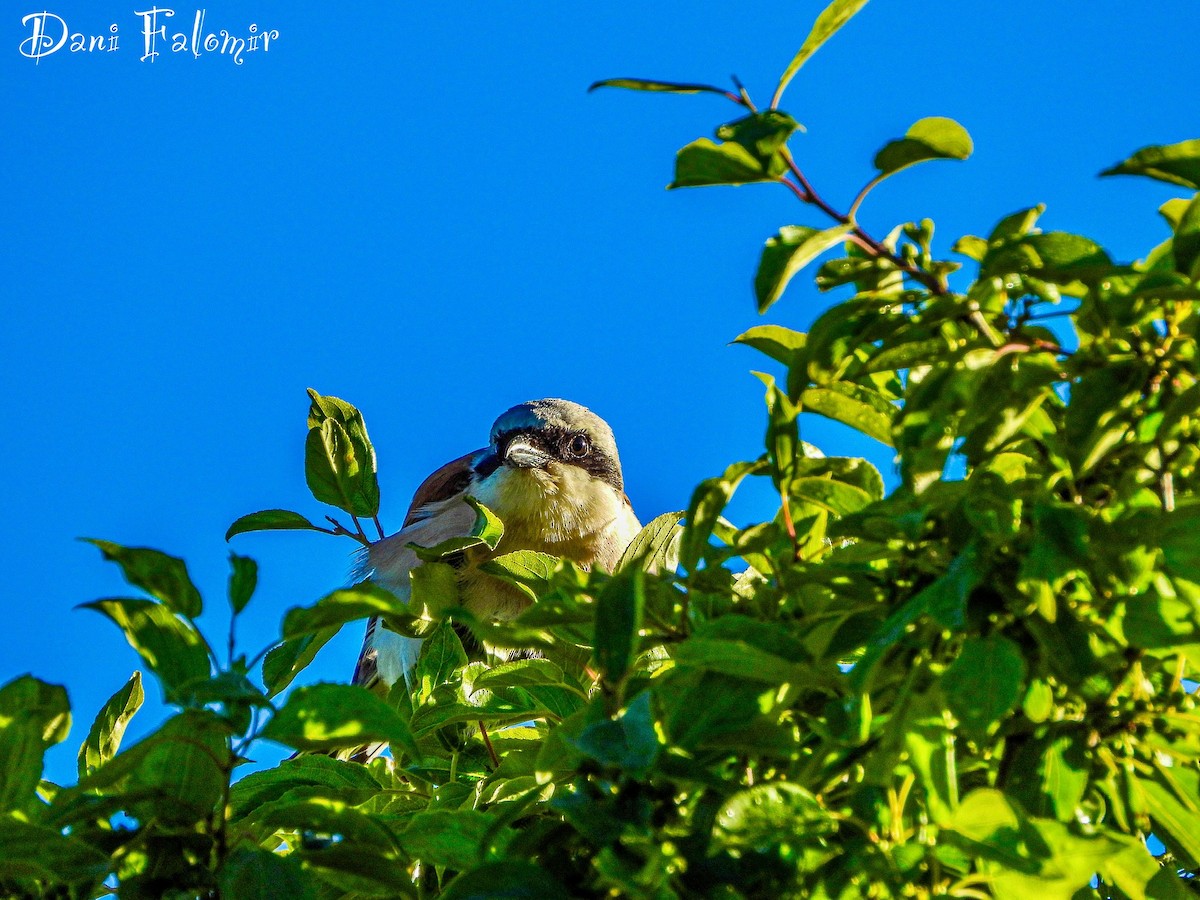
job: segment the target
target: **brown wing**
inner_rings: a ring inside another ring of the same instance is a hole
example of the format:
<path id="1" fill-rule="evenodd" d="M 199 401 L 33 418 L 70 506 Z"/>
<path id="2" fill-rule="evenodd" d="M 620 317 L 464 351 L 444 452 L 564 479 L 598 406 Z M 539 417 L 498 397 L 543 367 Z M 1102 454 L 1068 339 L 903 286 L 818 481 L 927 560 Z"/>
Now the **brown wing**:
<path id="1" fill-rule="evenodd" d="M 423 518 L 422 510 L 430 504 L 446 500 L 465 490 L 471 479 L 471 460 L 484 451 L 478 450 L 458 458 L 436 470 L 423 481 L 415 493 L 403 524 L 404 529 Z M 352 683 L 371 687 L 378 681 L 377 654 L 372 645 L 375 632 L 383 626 L 376 616 L 368 621 L 362 650 L 354 674 Z"/>
<path id="2" fill-rule="evenodd" d="M 420 511 L 426 505 L 449 499 L 465 490 L 471 481 L 471 461 L 483 451 L 482 449 L 465 455 L 439 468 L 424 480 L 415 493 L 404 521 L 405 528 L 421 518 Z"/>

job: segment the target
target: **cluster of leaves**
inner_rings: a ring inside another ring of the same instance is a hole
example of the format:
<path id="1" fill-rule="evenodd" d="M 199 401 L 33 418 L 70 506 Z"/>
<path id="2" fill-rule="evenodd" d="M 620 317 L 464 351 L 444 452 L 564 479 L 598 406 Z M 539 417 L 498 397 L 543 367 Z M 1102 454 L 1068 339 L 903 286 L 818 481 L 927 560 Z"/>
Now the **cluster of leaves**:
<path id="1" fill-rule="evenodd" d="M 958 262 L 934 257 L 932 222 L 908 223 L 877 240 L 857 220 L 858 209 L 874 185 L 913 163 L 969 156 L 970 137 L 950 119 L 923 119 L 876 154 L 876 175 L 841 214 L 816 193 L 787 146 L 798 124 L 777 107 L 795 70 L 866 1 L 834 0 L 786 71 L 767 110 L 757 110 L 745 89 L 616 78 L 601 86 L 728 96 L 744 115 L 678 152 L 674 186 L 779 183 L 825 221 L 784 227 L 766 242 L 754 286 L 761 311 L 772 306 L 798 271 L 830 251 L 815 273 L 818 288 L 846 293 L 805 334 L 765 324 L 737 338 L 787 369 L 783 387 L 767 376 L 765 453 L 699 485 L 686 511 L 651 521 L 612 573 L 582 571 L 570 562 L 522 550 L 493 558 L 488 573 L 527 592 L 531 606 L 511 622 L 482 621 L 459 606 L 453 557 L 469 546 L 496 547 L 504 526 L 481 506 L 473 535 L 422 551 L 409 605 L 367 583 L 287 613 L 280 642 L 250 659 L 237 655 L 232 628 L 223 662 L 193 623 L 203 605 L 182 561 L 154 551 L 94 542 L 147 597 L 87 603 L 120 626 L 176 712 L 147 738 L 120 750 L 122 733 L 143 698 L 138 674 L 99 713 L 79 754 L 79 783 L 63 788 L 40 780 L 43 751 L 66 736 L 70 716 L 64 691 L 25 675 L 0 689 L 0 893 L 22 896 L 225 897 L 1035 897 L 1172 898 L 1193 896 L 1200 863 L 1200 724 L 1190 676 L 1200 664 L 1200 508 L 1196 495 L 1200 404 L 1196 351 L 1200 320 L 1200 193 L 1162 206 L 1172 236 L 1136 264 L 1119 264 L 1087 237 L 1037 229 L 1040 207 L 1007 215 L 987 235 L 954 242 Z M 313 495 L 351 515 L 352 528 L 274 509 L 240 519 L 229 532 L 304 527 L 369 542 L 359 518 L 379 521 L 375 458 L 361 415 L 348 403 L 311 393 L 306 472 Z M 285 690 L 339 627 L 372 616 L 424 643 L 412 680 L 383 695 L 332 683 Z M 901 483 L 886 496 L 880 474 L 863 459 L 821 456 L 800 439 L 806 415 L 833 418 L 895 449 Z M 1200 191 L 1200 140 L 1144 149 L 1105 174 L 1134 174 Z M 780 504 L 771 520 L 738 529 L 721 515 L 744 478 L 771 479 Z M 229 588 L 234 623 L 254 591 L 255 564 L 235 554 Z M 260 739 L 306 752 L 237 779 Z M 534 659 L 467 653 L 463 629 L 485 646 L 539 651 Z M 346 757 L 365 745 L 388 744 L 391 756 L 363 764 Z"/>

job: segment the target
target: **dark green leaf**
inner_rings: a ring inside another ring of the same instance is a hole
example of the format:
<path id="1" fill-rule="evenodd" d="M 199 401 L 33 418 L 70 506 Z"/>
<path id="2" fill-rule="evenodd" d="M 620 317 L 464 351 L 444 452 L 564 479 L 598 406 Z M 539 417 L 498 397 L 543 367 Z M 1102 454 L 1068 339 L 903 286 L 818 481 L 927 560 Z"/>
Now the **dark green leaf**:
<path id="1" fill-rule="evenodd" d="M 116 562 L 121 568 L 127 583 L 144 590 L 179 614 L 194 618 L 202 613 L 202 598 L 190 578 L 183 560 L 149 548 L 130 548 L 106 541 L 94 539 L 83 539 L 100 549 L 105 559 Z"/>
<path id="2" fill-rule="evenodd" d="M 130 796 L 129 805 L 122 807 L 133 817 L 148 820 L 157 818 L 176 825 L 190 825 L 211 819 L 214 808 L 224 794 L 227 768 L 230 764 L 229 725 L 210 711 L 190 709 L 170 718 L 155 732 L 118 754 L 95 770 L 70 791 L 84 792 L 107 789 Z"/>
<path id="3" fill-rule="evenodd" d="M 937 159 L 965 159 L 969 157 L 973 148 L 970 136 L 962 126 L 952 119 L 940 117 L 928 117 L 917 121 L 908 130 L 904 138 L 890 142 L 875 157 L 874 164 L 882 176 L 887 176 L 922 161 Z"/>
<path id="4" fill-rule="evenodd" d="M 716 130 L 716 136 L 721 140 L 740 144 L 770 175 L 781 176 L 786 170 L 786 162 L 776 154 L 799 127 L 798 123 L 785 113 L 774 110 L 753 113 L 733 122 L 722 125 Z"/>
<path id="5" fill-rule="evenodd" d="M 1007 638 L 993 634 L 985 638 L 971 637 L 966 640 L 959 655 L 943 675 L 941 685 L 949 708 L 959 720 L 962 728 L 967 734 L 981 738 L 987 735 L 1017 704 L 1021 697 L 1026 665 L 1019 647 Z"/>
<path id="6" fill-rule="evenodd" d="M 226 859 L 219 873 L 218 882 L 222 896 L 239 900 L 273 900 L 278 897 L 290 900 L 315 900 L 317 893 L 314 883 L 296 858 L 273 853 L 257 848 L 241 847 Z"/>
<path id="7" fill-rule="evenodd" d="M 1200 191 L 1200 138 L 1169 145 L 1154 145 L 1143 148 L 1124 161 L 1100 173 L 1102 176 L 1127 174 L 1132 175 L 1141 175 Z"/>
<path id="8" fill-rule="evenodd" d="M 444 900 L 496 900 L 501 897 L 507 900 L 569 900 L 568 891 L 543 868 L 528 862 L 513 860 L 509 861 L 488 863 L 465 872 L 449 884 L 441 895 Z"/>
<path id="9" fill-rule="evenodd" d="M 596 603 L 595 636 L 595 658 L 607 683 L 616 684 L 623 679 L 637 651 L 645 601 L 644 574 L 641 569 L 632 569 L 613 578 L 602 589 Z"/>
<path id="10" fill-rule="evenodd" d="M 767 240 L 762 253 L 754 283 L 759 313 L 763 313 L 779 299 L 791 278 L 824 252 L 839 244 L 853 227 L 849 225 L 839 225 L 828 229 L 820 230 L 804 226 L 785 226 L 773 237 Z"/>
<path id="11" fill-rule="evenodd" d="M 577 736 L 567 738 L 576 748 L 602 765 L 618 768 L 627 773 L 644 773 L 655 762 L 662 748 L 656 731 L 649 692 L 643 691 L 614 719 L 604 718 L 586 725 Z"/>
<path id="12" fill-rule="evenodd" d="M 407 853 L 430 866 L 444 866 L 459 870 L 467 869 L 482 861 L 487 852 L 486 841 L 494 818 L 477 810 L 463 809 L 459 810 L 437 810 L 417 813 L 400 836 L 401 844 Z"/>
<path id="13" fill-rule="evenodd" d="M 129 721 L 142 705 L 144 697 L 140 672 L 135 672 L 127 683 L 107 701 L 94 720 L 87 736 L 78 753 L 78 772 L 81 779 L 112 758 L 117 752 Z"/>
<path id="14" fill-rule="evenodd" d="M 1200 257 L 1200 193 L 1188 205 L 1182 214 L 1175 228 L 1173 246 L 1176 270 L 1182 274 L 1189 275 Z"/>
<path id="15" fill-rule="evenodd" d="M 594 82 L 588 87 L 588 92 L 605 87 L 621 88 L 640 91 L 676 93 L 682 94 L 713 93 L 728 96 L 730 92 L 724 89 L 711 85 L 691 83 L 680 83 L 664 81 L 630 78 L 612 78 Z"/>
<path id="16" fill-rule="evenodd" d="M 334 626 L 322 629 L 282 643 L 268 653 L 263 662 L 263 681 L 266 688 L 268 697 L 273 697 L 288 686 L 300 672 L 309 665 L 319 650 L 339 631 L 339 627 Z"/>
<path id="17" fill-rule="evenodd" d="M 179 618 L 165 606 L 149 600 L 122 598 L 110 598 L 82 604 L 81 608 L 92 609 L 105 615 L 121 628 L 128 642 L 160 680 L 167 701 L 182 702 L 186 696 L 181 692 L 189 683 L 208 679 L 210 672 L 210 649 L 199 631 L 190 623 Z"/>
<path id="18" fill-rule="evenodd" d="M 820 14 L 802 45 L 782 75 L 773 97 L 771 107 L 777 107 L 784 91 L 793 77 L 814 53 L 835 33 L 839 30 L 866 4 L 867 0 L 834 0 Z"/>
<path id="19" fill-rule="evenodd" d="M 5 817 L 0 819 L 0 885 L 14 879 L 35 879 L 51 884 L 68 884 L 82 881 L 94 885 L 103 879 L 110 867 L 109 856 L 81 840 L 68 836 L 53 828 Z M 41 890 L 29 896 L 50 896 Z M 7 892 L 9 896 L 17 897 L 22 895 Z M 84 896 L 93 896 L 89 890 Z"/>
<path id="20" fill-rule="evenodd" d="M 253 559 L 235 554 L 230 554 L 231 572 L 229 580 L 228 593 L 232 609 L 235 614 L 239 613 L 245 608 L 252 596 L 257 586 L 258 569 L 257 564 Z"/>
<path id="21" fill-rule="evenodd" d="M 71 717 L 66 691 L 60 686 L 46 683 L 24 674 L 0 688 L 0 772 L 0 812 L 20 808 L 32 802 L 42 773 L 44 752 L 47 748 L 64 740 L 70 728 Z"/>
<path id="22" fill-rule="evenodd" d="M 408 723 L 382 699 L 365 689 L 357 686 L 337 684 L 320 684 L 296 689 L 262 732 L 263 737 L 297 749 L 318 751 L 357 747 L 376 742 L 392 743 L 394 755 L 401 749 L 414 756 L 419 755 Z"/>
<path id="23" fill-rule="evenodd" d="M 242 516 L 231 525 L 225 535 L 227 541 L 237 534 L 266 530 L 322 530 L 300 514 L 283 509 L 269 509 Z"/>

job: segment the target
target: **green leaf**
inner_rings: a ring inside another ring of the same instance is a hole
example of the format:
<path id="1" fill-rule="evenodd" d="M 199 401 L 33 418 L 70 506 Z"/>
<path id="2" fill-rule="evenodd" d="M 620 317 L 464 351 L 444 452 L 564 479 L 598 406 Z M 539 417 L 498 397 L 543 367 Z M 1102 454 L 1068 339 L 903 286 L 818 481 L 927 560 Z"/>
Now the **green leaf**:
<path id="1" fill-rule="evenodd" d="M 501 862 L 493 862 L 476 867 L 454 879 L 441 894 L 442 900 L 494 900 L 499 897 L 508 900 L 567 900 L 570 896 L 565 888 L 542 867 L 529 862 L 513 860 Z"/>
<path id="2" fill-rule="evenodd" d="M 280 509 L 269 509 L 245 515 L 236 520 L 228 529 L 225 536 L 227 541 L 236 535 L 249 532 L 268 530 L 310 530 L 319 531 L 323 530 L 298 513 Z"/>
<path id="3" fill-rule="evenodd" d="M 888 446 L 893 446 L 892 431 L 894 418 L 897 408 L 879 393 L 865 386 L 848 382 L 835 382 L 828 385 L 807 388 L 799 397 L 803 411 L 816 413 L 844 424 Z"/>
<path id="4" fill-rule="evenodd" d="M 132 817 L 146 821 L 153 819 L 174 825 L 190 826 L 201 821 L 210 821 L 225 791 L 228 766 L 232 764 L 229 746 L 230 726 L 222 718 L 206 710 L 189 709 L 169 719 L 156 731 L 103 764 L 69 791 L 84 795 L 91 791 L 108 789 L 108 793 L 125 794 L 127 805 L 122 808 Z"/>
<path id="5" fill-rule="evenodd" d="M 973 146 L 970 136 L 962 126 L 952 119 L 940 117 L 927 117 L 919 120 L 908 129 L 904 138 L 890 142 L 876 154 L 874 165 L 880 172 L 880 177 L 885 177 L 917 163 L 935 159 L 955 159 L 964 160 L 970 156 Z"/>
<path id="6" fill-rule="evenodd" d="M 681 544 L 681 566 L 691 572 L 702 556 L 720 516 L 742 479 L 751 474 L 759 474 L 766 469 L 765 459 L 753 462 L 739 462 L 728 467 L 723 475 L 705 480 L 694 491 L 687 511 L 684 535 Z"/>
<path id="7" fill-rule="evenodd" d="M 1200 193 L 1186 207 L 1175 228 L 1173 244 L 1176 270 L 1182 274 L 1189 275 L 1200 257 Z"/>
<path id="8" fill-rule="evenodd" d="M 219 872 L 218 881 L 221 896 L 243 900 L 271 900 L 285 897 L 289 900 L 315 900 L 318 892 L 312 880 L 295 857 L 274 853 L 258 848 L 250 848 L 243 846 L 236 850 L 226 859 Z"/>
<path id="9" fill-rule="evenodd" d="M 87 737 L 78 752 L 78 771 L 80 780 L 114 757 L 118 751 L 127 725 L 144 701 L 144 694 L 140 672 L 135 671 L 127 683 L 107 701 L 94 720 Z"/>
<path id="10" fill-rule="evenodd" d="M 414 674 L 414 683 L 417 687 L 420 702 L 425 702 L 432 694 L 435 688 L 450 681 L 456 671 L 467 664 L 468 658 L 461 641 L 452 624 L 448 621 L 444 621 L 438 625 L 421 646 Z"/>
<path id="11" fill-rule="evenodd" d="M 258 569 L 257 564 L 253 559 L 230 553 L 231 571 L 228 588 L 228 594 L 232 610 L 235 615 L 241 612 L 249 602 L 257 586 Z"/>
<path id="12" fill-rule="evenodd" d="M 756 647 L 741 640 L 718 639 L 694 636 L 680 644 L 672 655 L 678 665 L 776 685 L 805 682 L 811 680 L 811 671 L 808 667 Z"/>
<path id="13" fill-rule="evenodd" d="M 377 742 L 391 743 L 394 756 L 400 748 L 413 756 L 420 756 L 407 722 L 388 704 L 370 691 L 357 686 L 337 684 L 318 684 L 295 690 L 262 732 L 263 737 L 299 750 L 323 751 L 357 747 Z"/>
<path id="14" fill-rule="evenodd" d="M 378 488 L 373 467 L 375 459 L 363 459 L 344 426 L 334 419 L 326 419 L 318 426 L 310 429 L 306 438 L 305 471 L 307 484 L 315 499 L 336 507 L 355 516 L 373 517 L 378 511 Z"/>
<path id="15" fill-rule="evenodd" d="M 210 649 L 199 631 L 190 623 L 179 618 L 167 607 L 148 600 L 124 598 L 110 598 L 82 604 L 81 608 L 92 609 L 106 616 L 121 628 L 128 642 L 160 680 L 167 702 L 183 702 L 186 698 L 182 691 L 189 683 L 206 680 L 210 674 Z"/>
<path id="16" fill-rule="evenodd" d="M 529 550 L 519 550 L 495 557 L 479 566 L 480 570 L 518 587 L 532 600 L 537 600 L 545 592 L 560 561 L 558 558 L 545 553 Z"/>
<path id="17" fill-rule="evenodd" d="M 1032 739 L 1022 744 L 1013 759 L 1005 789 L 1028 810 L 1040 816 L 1050 816 L 1060 821 L 1069 822 L 1076 820 L 1089 780 L 1089 758 L 1082 741 L 1066 734 L 1042 739 Z"/>
<path id="18" fill-rule="evenodd" d="M 783 226 L 775 236 L 767 240 L 762 253 L 754 283 L 759 313 L 763 313 L 778 300 L 792 277 L 823 253 L 839 244 L 852 229 L 851 225 L 845 224 L 822 230 L 801 226 Z"/>
<path id="19" fill-rule="evenodd" d="M 666 81 L 629 78 L 612 78 L 594 82 L 587 89 L 589 93 L 600 88 L 609 87 L 651 92 L 662 92 L 683 94 L 712 93 L 729 96 L 730 92 L 722 88 L 706 84 L 670 82 Z"/>
<path id="20" fill-rule="evenodd" d="M 1167 222 L 1173 232 L 1177 228 L 1185 212 L 1192 204 L 1195 198 L 1191 201 L 1184 198 L 1173 198 L 1166 201 L 1159 206 L 1158 210 Z"/>
<path id="21" fill-rule="evenodd" d="M 333 626 L 290 640 L 285 641 L 270 651 L 264 659 L 262 668 L 263 680 L 268 697 L 273 697 L 288 686 L 300 672 L 308 666 L 322 647 L 340 631 L 339 626 Z"/>
<path id="22" fill-rule="evenodd" d="M 1102 176 L 1117 175 L 1140 175 L 1200 191 L 1200 138 L 1169 145 L 1153 145 L 1143 148 L 1127 159 L 1100 173 Z"/>
<path id="23" fill-rule="evenodd" d="M 0 819 L 0 882 L 8 885 L 13 892 L 9 896 L 23 896 L 16 893 L 11 881 L 17 879 L 34 879 L 51 884 L 70 884 L 82 881 L 96 887 L 109 871 L 110 860 L 107 854 L 74 837 L 65 835 L 57 829 L 6 817 Z M 50 892 L 39 890 L 24 896 L 50 896 Z M 92 889 L 78 896 L 94 896 Z M 55 892 L 53 896 L 68 896 L 67 892 Z"/>
<path id="24" fill-rule="evenodd" d="M 737 792 L 726 801 L 717 815 L 715 837 L 723 846 L 744 848 L 748 851 L 773 844 L 785 835 L 816 837 L 837 830 L 836 822 L 809 791 L 798 785 L 786 782 L 759 785 Z"/>
<path id="25" fill-rule="evenodd" d="M 1003 217 L 994 227 L 989 235 L 987 242 L 991 247 L 1010 239 L 1021 237 L 1030 233 L 1039 218 L 1045 211 L 1045 204 L 1039 204 L 1035 206 L 1022 209 Z"/>
<path id="26" fill-rule="evenodd" d="M 498 665 L 480 673 L 473 679 L 473 688 L 484 688 L 495 691 L 508 687 L 560 686 L 566 684 L 567 680 L 562 669 L 550 660 L 542 658 L 520 659 Z"/>
<path id="27" fill-rule="evenodd" d="M 773 695 L 776 688 L 741 678 L 693 668 L 676 667 L 660 678 L 654 679 L 652 691 L 658 708 L 662 710 L 662 723 L 671 744 L 687 750 L 724 740 L 747 731 L 761 716 L 760 701 L 765 693 Z"/>
<path id="28" fill-rule="evenodd" d="M 771 358 L 788 366 L 792 365 L 798 354 L 802 352 L 806 342 L 806 335 L 777 325 L 759 325 L 751 328 L 734 339 L 731 343 L 740 343 L 754 348 Z"/>
<path id="29" fill-rule="evenodd" d="M 1194 861 L 1200 861 L 1200 796 L 1189 797 L 1189 804 L 1185 805 L 1165 781 L 1161 773 L 1157 777 L 1136 779 L 1144 793 L 1146 809 L 1153 821 L 1154 831 L 1162 840 L 1181 849 Z"/>
<path id="30" fill-rule="evenodd" d="M 408 854 L 428 865 L 443 866 L 459 870 L 468 869 L 482 861 L 487 851 L 486 843 L 494 818 L 484 813 L 470 809 L 455 810 L 432 810 L 414 815 L 400 837 L 401 844 Z"/>
<path id="31" fill-rule="evenodd" d="M 361 846 L 366 845 L 388 850 L 393 847 L 393 839 L 388 827 L 346 799 L 326 796 L 323 788 L 318 786 L 304 786 L 291 789 L 278 798 L 258 806 L 248 818 L 258 828 L 268 831 L 302 831 L 325 835 L 336 835 L 343 841 Z"/>
<path id="32" fill-rule="evenodd" d="M 782 75 L 771 102 L 771 108 L 777 107 L 784 91 L 794 76 L 813 54 L 835 33 L 839 30 L 866 4 L 867 0 L 833 0 L 818 17 L 812 29 L 799 50 Z"/>
<path id="33" fill-rule="evenodd" d="M 988 861 L 982 868 L 991 875 L 995 895 L 1003 897 L 1032 897 L 1068 900 L 1089 882 L 1096 871 L 1115 855 L 1138 843 L 1135 838 L 1103 832 L 1080 833 L 1059 822 L 1028 818 L 999 791 L 981 787 L 968 795 L 959 806 L 951 825 L 959 844 Z"/>
<path id="34" fill-rule="evenodd" d="M 476 516 L 474 524 L 468 535 L 450 538 L 432 547 L 423 547 L 414 543 L 406 545 L 424 562 L 439 562 L 458 555 L 467 549 L 484 546 L 490 550 L 494 550 L 503 536 L 504 526 L 499 518 L 474 497 L 466 496 L 464 501 L 475 510 Z"/>
<path id="35" fill-rule="evenodd" d="M 719 127 L 715 133 L 718 139 L 739 144 L 771 175 L 778 176 L 786 171 L 786 163 L 777 153 L 800 126 L 790 115 L 776 110 L 767 110 L 754 113 Z"/>
<path id="36" fill-rule="evenodd" d="M 804 455 L 799 435 L 797 419 L 800 410 L 776 385 L 773 377 L 760 372 L 753 372 L 766 386 L 765 402 L 768 410 L 768 424 L 765 444 L 772 480 L 778 490 L 787 493 L 797 460 Z"/>
<path id="37" fill-rule="evenodd" d="M 283 621 L 283 638 L 289 640 L 322 631 L 328 628 L 338 628 L 348 622 L 378 616 L 399 615 L 408 612 L 406 604 L 389 591 L 372 582 L 364 582 L 357 585 L 332 592 L 319 600 L 312 607 L 297 607 L 288 611 Z"/>
<path id="38" fill-rule="evenodd" d="M 378 793 L 382 786 L 366 766 L 321 755 L 301 755 L 282 761 L 276 768 L 249 773 L 231 787 L 231 810 L 234 819 L 240 819 L 250 815 L 260 806 L 279 799 L 296 787 L 311 786 L 322 788 L 325 796 L 345 798 L 354 798 L 364 793 L 368 795 Z"/>
<path id="39" fill-rule="evenodd" d="M 648 572 L 673 572 L 678 566 L 679 543 L 682 537 L 682 528 L 679 524 L 684 515 L 683 511 L 663 513 L 643 527 L 622 554 L 614 570 L 620 572 L 635 565 Z"/>
<path id="40" fill-rule="evenodd" d="M 620 769 L 624 772 L 635 775 L 645 773 L 654 764 L 662 748 L 655 726 L 650 693 L 644 690 L 615 718 L 606 717 L 587 724 L 576 736 L 566 735 L 566 740 L 587 756 L 606 766 Z"/>
<path id="41" fill-rule="evenodd" d="M 44 752 L 47 748 L 64 740 L 70 728 L 71 716 L 66 692 L 63 687 L 43 682 L 29 675 L 22 675 L 0 688 L 0 766 L 0 812 L 21 808 L 32 802 L 42 774 Z"/>
<path id="42" fill-rule="evenodd" d="M 145 591 L 178 613 L 194 619 L 202 613 L 202 598 L 190 578 L 183 560 L 149 548 L 130 548 L 106 541 L 94 539 L 83 539 L 100 549 L 105 559 L 116 562 L 121 568 L 125 578 L 128 583 Z"/>
<path id="43" fill-rule="evenodd" d="M 734 185 L 776 180 L 751 153 L 739 144 L 731 142 L 717 144 L 706 138 L 701 138 L 680 149 L 677 154 L 674 179 L 667 189 L 720 185 Z"/>
<path id="44" fill-rule="evenodd" d="M 982 739 L 1019 703 L 1027 667 L 1019 647 L 1007 638 L 993 634 L 985 638 L 968 637 L 959 655 L 943 675 L 941 684 L 949 708 L 959 720 L 962 729 L 968 734 Z"/>
<path id="45" fill-rule="evenodd" d="M 595 658 L 603 676 L 608 684 L 616 684 L 623 680 L 636 653 L 645 603 L 644 574 L 641 569 L 631 569 L 612 578 L 602 589 L 596 602 L 595 635 Z"/>

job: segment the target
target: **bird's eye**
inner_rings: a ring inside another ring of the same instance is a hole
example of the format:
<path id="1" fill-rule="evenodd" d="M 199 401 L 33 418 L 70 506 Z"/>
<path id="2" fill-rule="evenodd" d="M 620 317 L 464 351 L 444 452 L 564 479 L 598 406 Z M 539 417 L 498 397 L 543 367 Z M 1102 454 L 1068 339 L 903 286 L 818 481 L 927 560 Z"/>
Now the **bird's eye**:
<path id="1" fill-rule="evenodd" d="M 570 440 L 567 446 L 567 450 L 572 457 L 579 458 L 587 456 L 592 448 L 589 440 L 585 434 L 576 434 Z"/>

